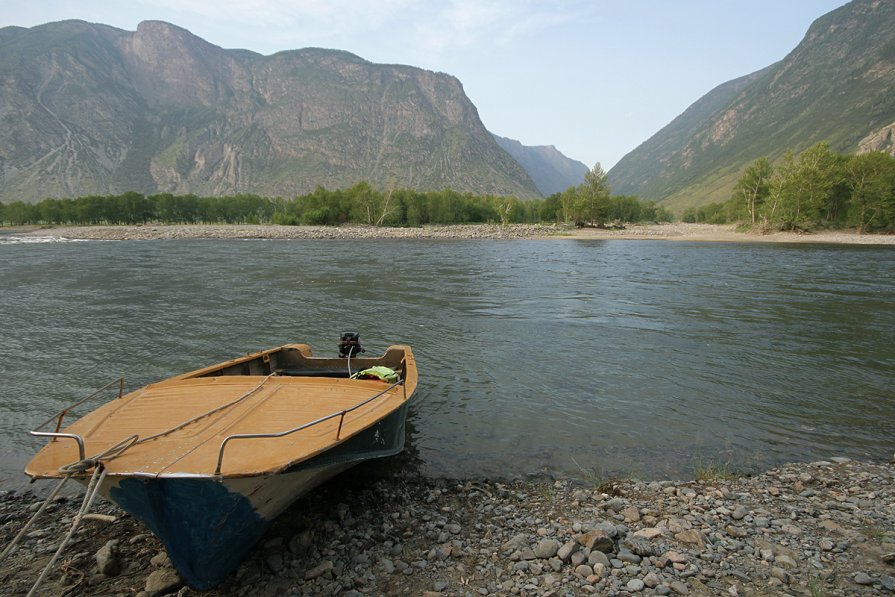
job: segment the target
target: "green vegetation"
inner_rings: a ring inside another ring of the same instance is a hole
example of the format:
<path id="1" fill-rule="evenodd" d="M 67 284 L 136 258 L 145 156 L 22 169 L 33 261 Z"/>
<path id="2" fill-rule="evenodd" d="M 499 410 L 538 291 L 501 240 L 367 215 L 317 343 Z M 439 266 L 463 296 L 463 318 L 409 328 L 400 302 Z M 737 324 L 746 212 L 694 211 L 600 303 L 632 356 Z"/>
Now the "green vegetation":
<path id="1" fill-rule="evenodd" d="M 729 461 L 721 463 L 712 461 L 704 462 L 700 459 L 694 460 L 694 475 L 696 480 L 701 481 L 721 481 L 734 479 L 742 475 L 731 470 Z"/>
<path id="2" fill-rule="evenodd" d="M 822 142 L 807 149 L 797 156 L 789 150 L 775 166 L 766 158 L 760 158 L 747 167 L 735 185 L 732 196 L 728 201 L 685 210 L 682 220 L 686 222 L 728 223 L 741 222 L 767 230 L 795 230 L 855 228 L 860 232 L 895 232 L 895 158 L 883 152 L 874 152 L 857 155 L 845 155 L 832 152 L 827 144 Z"/>
<path id="3" fill-rule="evenodd" d="M 643 203 L 632 197 L 612 197 L 598 165 L 584 184 L 547 198 L 521 201 L 513 196 L 475 195 L 446 189 L 438 192 L 407 189 L 376 190 L 364 181 L 349 188 L 330 191 L 318 186 L 313 192 L 290 199 L 268 198 L 246 194 L 222 197 L 179 196 L 163 193 L 146 196 L 132 191 L 116 196 L 90 196 L 73 199 L 45 199 L 35 204 L 18 201 L 0 205 L 0 225 L 76 225 L 165 223 L 170 224 L 224 223 L 235 224 L 334 225 L 346 223 L 380 226 L 419 226 L 428 224 L 574 222 L 580 225 L 603 225 L 607 222 L 670 221 L 671 214 L 652 203 Z"/>

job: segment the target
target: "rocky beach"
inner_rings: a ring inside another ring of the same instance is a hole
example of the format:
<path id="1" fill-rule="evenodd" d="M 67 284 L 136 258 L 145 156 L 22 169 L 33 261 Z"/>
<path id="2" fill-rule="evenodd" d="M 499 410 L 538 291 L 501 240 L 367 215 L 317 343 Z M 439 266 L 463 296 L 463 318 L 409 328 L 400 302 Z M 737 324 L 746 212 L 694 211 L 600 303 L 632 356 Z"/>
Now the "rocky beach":
<path id="1" fill-rule="evenodd" d="M 823 243 L 846 244 L 894 245 L 895 235 L 859 234 L 853 231 L 823 231 L 815 233 L 773 232 L 765 234 L 754 232 L 738 232 L 734 226 L 724 225 L 684 223 L 637 224 L 619 228 L 577 228 L 565 225 L 523 224 L 500 225 L 494 224 L 479 224 L 412 227 L 399 228 L 351 225 L 333 226 L 237 225 L 159 225 L 121 226 L 42 227 L 15 232 L 30 238 L 46 238 L 80 240 L 151 240 L 212 238 L 217 239 L 258 239 L 281 240 L 338 239 L 433 239 L 456 240 L 493 239 L 517 240 L 523 239 L 628 240 L 650 240 L 722 242 Z"/>
<path id="2" fill-rule="evenodd" d="M 278 518 L 241 567 L 224 584 L 203 594 L 222 596 L 346 595 L 355 597 L 381 595 L 471 596 L 488 595 L 723 595 L 731 597 L 761 595 L 881 595 L 895 593 L 895 466 L 833 458 L 825 461 L 787 465 L 750 477 L 737 477 L 720 468 L 698 481 L 656 481 L 604 479 L 449 480 L 382 472 L 381 465 L 367 463 L 310 494 Z M 183 585 L 158 541 L 138 522 L 107 502 L 100 502 L 77 534 L 36 595 L 200 595 Z M 69 498 L 56 500 L 14 554 L 3 563 L 0 595 L 25 595 L 65 533 L 81 503 Z M 40 504 L 33 495 L 6 493 L 0 500 L 0 537 L 7 544 Z"/>
<path id="3" fill-rule="evenodd" d="M 849 460 L 830 453 L 825 461 L 793 463 L 755 474 L 740 474 L 720 464 L 693 471 L 696 479 L 615 479 L 582 470 L 579 477 L 473 478 L 424 478 L 390 459 L 363 464 L 306 496 L 277 519 L 240 568 L 220 586 L 202 594 L 184 585 L 159 542 L 142 524 L 105 500 L 96 503 L 35 595 L 129 595 L 296 596 L 300 595 L 389 596 L 569 595 L 830 596 L 895 594 L 895 466 L 891 463 Z M 35 239 L 158 240 L 171 239 L 444 239 L 603 239 L 734 242 L 809 242 L 895 244 L 895 237 L 844 233 L 746 235 L 728 227 L 696 224 L 631 226 L 622 230 L 576 229 L 537 225 L 495 226 L 486 225 L 413 228 L 252 226 L 128 226 L 17 230 L 12 235 Z M 81 501 L 69 495 L 51 502 L 45 515 L 27 532 L 18 550 L 0 564 L 0 596 L 26 596 L 76 517 Z M 37 494 L 0 491 L 0 544 L 7 546 L 41 504 Z"/>

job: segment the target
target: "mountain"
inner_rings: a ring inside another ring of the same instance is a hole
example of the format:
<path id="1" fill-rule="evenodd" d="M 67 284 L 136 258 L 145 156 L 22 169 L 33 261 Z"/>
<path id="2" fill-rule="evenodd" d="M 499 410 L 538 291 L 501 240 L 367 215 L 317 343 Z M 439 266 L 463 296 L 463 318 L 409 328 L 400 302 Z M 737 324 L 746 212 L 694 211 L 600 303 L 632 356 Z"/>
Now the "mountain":
<path id="1" fill-rule="evenodd" d="M 781 61 L 762 70 L 717 87 L 615 165 L 607 175 L 614 192 L 663 202 L 666 207 L 677 209 L 728 199 L 744 167 L 763 156 L 775 161 L 787 150 L 799 151 L 826 140 L 834 151 L 846 153 L 875 148 L 892 149 L 892 131 L 895 125 L 895 3 L 890 0 L 854 0 L 816 20 L 798 46 Z"/>
<path id="2" fill-rule="evenodd" d="M 584 182 L 584 175 L 589 169 L 585 164 L 567 157 L 551 145 L 547 146 L 526 146 L 516 140 L 493 135 L 498 144 L 518 162 L 526 171 L 542 195 L 546 197 L 554 193 L 561 192 L 571 186 L 576 186 Z"/>
<path id="3" fill-rule="evenodd" d="M 426 190 L 450 187 L 457 191 L 536 197 L 540 194 L 524 169 L 493 141 L 456 77 L 407 66 L 374 64 L 347 52 L 310 48 L 263 56 L 246 50 L 224 50 L 166 22 L 143 21 L 134 32 L 78 21 L 64 21 L 30 28 L 8 27 L 0 29 L 0 202 L 127 192 L 219 195 L 244 193 L 288 197 L 308 192 L 320 185 L 334 190 L 365 180 L 380 188 L 396 186 Z"/>

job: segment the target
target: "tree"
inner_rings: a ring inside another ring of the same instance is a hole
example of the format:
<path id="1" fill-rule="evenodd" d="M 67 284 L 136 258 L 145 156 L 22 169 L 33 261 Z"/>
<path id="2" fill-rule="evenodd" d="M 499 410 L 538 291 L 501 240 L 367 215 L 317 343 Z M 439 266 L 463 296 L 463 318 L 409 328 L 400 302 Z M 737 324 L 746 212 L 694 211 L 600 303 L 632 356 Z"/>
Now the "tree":
<path id="1" fill-rule="evenodd" d="M 360 221 L 370 225 L 374 223 L 379 214 L 382 201 L 382 196 L 376 191 L 366 182 L 360 182 L 347 189 L 345 193 L 349 201 L 349 214 L 354 221 Z"/>
<path id="2" fill-rule="evenodd" d="M 562 193 L 554 193 L 549 196 L 541 203 L 538 215 L 539 221 L 550 222 L 557 222 L 563 220 Z"/>
<path id="3" fill-rule="evenodd" d="M 588 222 L 599 224 L 605 223 L 608 214 L 611 190 L 608 181 L 608 177 L 598 161 L 593 168 L 585 174 L 585 182 L 578 187 L 578 195 L 577 200 L 579 204 L 577 209 L 578 215 L 575 223 L 581 225 Z"/>
<path id="4" fill-rule="evenodd" d="M 846 179 L 851 192 L 850 202 L 851 206 L 849 221 L 858 228 L 859 233 L 863 233 L 870 229 L 887 227 L 895 224 L 895 158 L 883 152 L 872 152 L 851 157 L 845 167 Z"/>
<path id="5" fill-rule="evenodd" d="M 827 143 L 820 142 L 800 153 L 795 170 L 791 173 L 794 178 L 791 182 L 792 200 L 791 220 L 793 225 L 800 226 L 818 223 L 825 219 L 828 213 L 833 190 L 837 179 L 837 157 L 831 152 Z"/>
<path id="6" fill-rule="evenodd" d="M 493 206 L 501 221 L 501 225 L 506 226 L 511 222 L 515 221 L 520 208 L 519 206 L 519 202 L 514 196 L 498 196 L 493 199 Z"/>
<path id="7" fill-rule="evenodd" d="M 773 173 L 773 169 L 768 158 L 762 157 L 748 167 L 734 188 L 734 196 L 740 198 L 745 204 L 753 225 L 756 223 L 758 208 L 770 194 L 770 183 Z"/>
<path id="8" fill-rule="evenodd" d="M 579 192 L 580 186 L 571 186 L 561 193 L 560 200 L 563 221 L 568 222 L 574 222 L 577 226 L 581 220 L 579 208 L 581 204 L 579 200 Z"/>

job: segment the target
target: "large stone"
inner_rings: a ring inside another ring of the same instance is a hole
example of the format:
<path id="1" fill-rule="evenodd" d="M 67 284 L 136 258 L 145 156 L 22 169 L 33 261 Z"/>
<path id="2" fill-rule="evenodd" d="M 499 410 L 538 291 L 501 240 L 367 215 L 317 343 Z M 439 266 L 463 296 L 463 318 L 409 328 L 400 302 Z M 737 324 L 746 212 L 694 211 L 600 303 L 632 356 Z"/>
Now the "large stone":
<path id="1" fill-rule="evenodd" d="M 565 562 L 568 561 L 572 554 L 577 550 L 579 546 L 577 542 L 573 541 L 569 541 L 560 547 L 556 555 L 561 560 Z"/>
<path id="2" fill-rule="evenodd" d="M 601 564 L 606 568 L 610 568 L 611 564 L 608 557 L 604 552 L 598 551 L 592 551 L 588 557 L 587 561 L 591 565 Z"/>
<path id="3" fill-rule="evenodd" d="M 378 569 L 387 576 L 395 572 L 395 565 L 389 558 L 384 558 L 379 561 L 378 565 Z"/>
<path id="4" fill-rule="evenodd" d="M 173 565 L 171 561 L 169 556 L 166 551 L 162 551 L 153 556 L 150 560 L 150 564 L 155 568 L 173 567 Z"/>
<path id="5" fill-rule="evenodd" d="M 684 531 L 675 534 L 675 538 L 682 543 L 704 547 L 705 543 L 703 536 L 699 531 L 691 529 Z"/>
<path id="6" fill-rule="evenodd" d="M 534 551 L 535 556 L 539 559 L 548 559 L 556 555 L 561 547 L 555 539 L 542 539 L 537 545 Z"/>
<path id="7" fill-rule="evenodd" d="M 612 552 L 614 548 L 614 544 L 612 539 L 603 529 L 594 529 L 586 533 L 577 537 L 579 544 L 590 549 L 602 551 L 606 553 Z"/>
<path id="8" fill-rule="evenodd" d="M 305 580 L 311 580 L 319 577 L 331 571 L 334 566 L 332 561 L 328 560 L 324 560 L 319 564 L 315 567 L 309 570 L 305 574 Z"/>
<path id="9" fill-rule="evenodd" d="M 789 555 L 782 554 L 775 556 L 774 561 L 777 565 L 785 569 L 793 569 L 797 567 L 797 563 Z"/>
<path id="10" fill-rule="evenodd" d="M 633 537 L 641 537 L 649 540 L 663 535 L 664 533 L 663 528 L 654 527 L 637 530 L 633 535 Z"/>
<path id="11" fill-rule="evenodd" d="M 145 592 L 151 597 L 169 594 L 175 591 L 183 585 L 183 581 L 175 569 L 171 568 L 161 568 L 152 572 L 147 578 L 144 588 Z"/>
<path id="12" fill-rule="evenodd" d="M 121 570 L 121 563 L 118 552 L 118 540 L 109 540 L 103 547 L 99 549 L 95 555 L 96 562 L 100 573 L 106 576 L 115 576 L 119 574 Z"/>
<path id="13" fill-rule="evenodd" d="M 673 551 L 668 551 L 663 554 L 659 559 L 660 567 L 665 567 L 668 563 L 672 563 L 685 564 L 687 561 L 687 557 L 679 552 Z"/>
<path id="14" fill-rule="evenodd" d="M 515 551 L 525 546 L 527 546 L 529 538 L 528 534 L 520 533 L 514 536 L 503 544 L 502 544 L 500 548 L 502 552 Z"/>
<path id="15" fill-rule="evenodd" d="M 783 568 L 775 566 L 771 568 L 770 572 L 770 576 L 779 580 L 785 584 L 788 584 L 790 580 L 790 576 Z"/>
<path id="16" fill-rule="evenodd" d="M 649 572 L 643 579 L 644 585 L 649 588 L 654 588 L 658 586 L 660 582 L 658 575 L 654 572 Z"/>
<path id="17" fill-rule="evenodd" d="M 649 540 L 641 536 L 637 536 L 635 535 L 627 538 L 624 543 L 633 554 L 644 557 L 655 555 L 655 548 Z"/>

